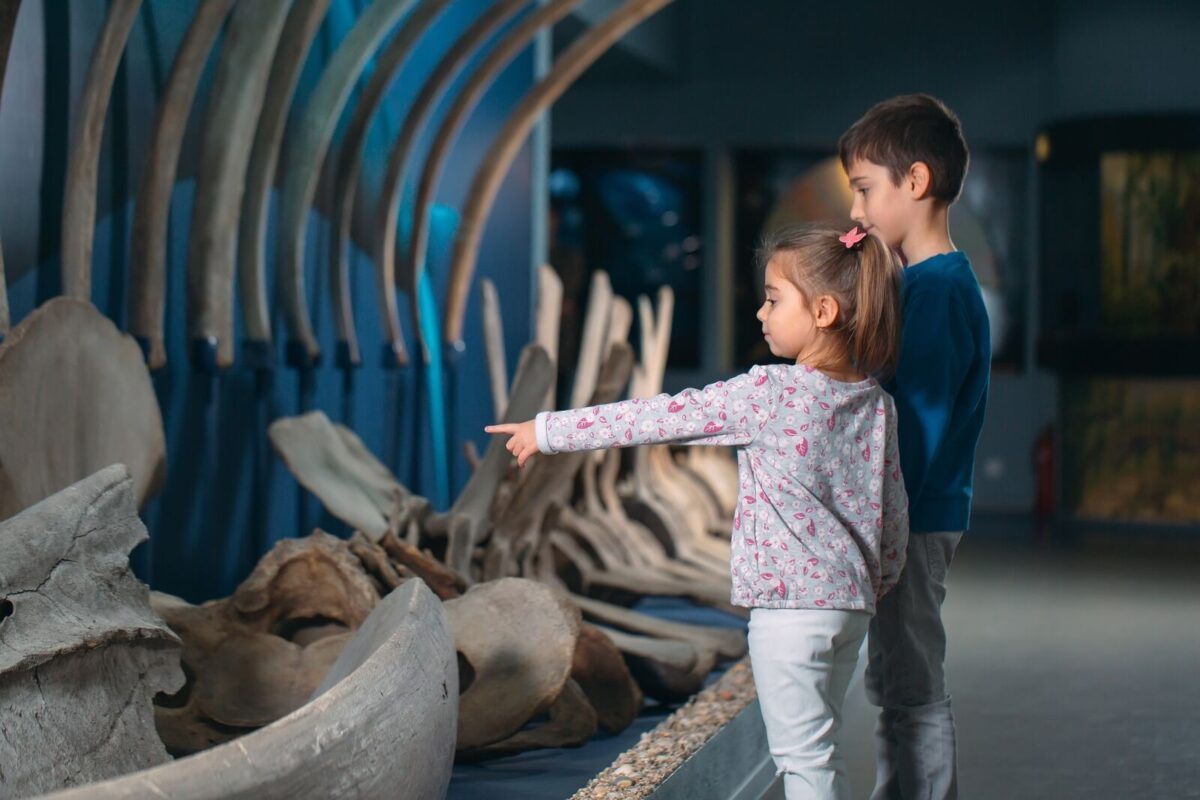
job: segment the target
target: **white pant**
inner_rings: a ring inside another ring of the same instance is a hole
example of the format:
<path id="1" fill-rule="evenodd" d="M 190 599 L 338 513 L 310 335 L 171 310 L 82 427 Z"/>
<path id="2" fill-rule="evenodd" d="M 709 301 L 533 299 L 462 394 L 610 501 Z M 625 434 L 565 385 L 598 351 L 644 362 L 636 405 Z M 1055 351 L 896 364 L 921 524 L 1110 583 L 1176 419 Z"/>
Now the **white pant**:
<path id="1" fill-rule="evenodd" d="M 783 774 L 786 800 L 846 800 L 850 794 L 844 766 L 835 741 L 841 722 L 841 708 L 872 615 L 868 612 L 815 609 L 785 609 L 755 608 L 751 611 L 748 640 L 752 669 L 770 749 L 778 774 Z"/>

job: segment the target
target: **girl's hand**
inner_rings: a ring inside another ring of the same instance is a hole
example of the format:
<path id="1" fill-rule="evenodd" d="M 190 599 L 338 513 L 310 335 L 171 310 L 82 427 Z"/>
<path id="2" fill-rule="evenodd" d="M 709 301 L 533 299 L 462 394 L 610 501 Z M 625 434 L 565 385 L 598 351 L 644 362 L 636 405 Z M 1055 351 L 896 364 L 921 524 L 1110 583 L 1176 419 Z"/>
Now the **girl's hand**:
<path id="1" fill-rule="evenodd" d="M 519 423 L 490 425 L 485 427 L 485 432 L 493 434 L 507 434 L 511 436 L 505 447 L 517 457 L 518 464 L 521 468 L 529 457 L 539 452 L 536 433 L 535 422 L 531 421 Z"/>

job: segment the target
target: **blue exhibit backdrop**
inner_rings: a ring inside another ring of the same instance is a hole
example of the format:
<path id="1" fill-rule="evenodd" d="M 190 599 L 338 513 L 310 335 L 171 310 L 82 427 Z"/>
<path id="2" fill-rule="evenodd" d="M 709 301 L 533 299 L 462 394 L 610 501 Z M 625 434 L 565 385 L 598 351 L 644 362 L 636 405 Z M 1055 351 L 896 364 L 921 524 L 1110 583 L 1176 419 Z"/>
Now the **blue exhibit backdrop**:
<path id="1" fill-rule="evenodd" d="M 374 265 L 364 240 L 352 243 L 351 293 L 363 363 L 354 370 L 336 364 L 336 329 L 329 297 L 330 187 L 326 168 L 308 223 L 305 267 L 310 309 L 323 358 L 308 375 L 286 365 L 280 309 L 274 305 L 275 368 L 258 373 L 241 360 L 215 377 L 194 369 L 189 362 L 186 323 L 186 265 L 191 209 L 207 100 L 221 43 L 218 39 L 193 105 L 171 202 L 165 327 L 168 364 L 152 375 L 167 434 L 166 488 L 142 510 L 151 539 L 134 553 L 135 568 L 153 587 L 195 602 L 228 594 L 278 539 L 307 535 L 315 526 L 343 536 L 350 533 L 301 488 L 269 446 L 265 430 L 273 419 L 317 409 L 350 428 L 410 489 L 433 498 L 435 490 L 428 412 L 413 368 L 385 368 Z M 67 152 L 91 52 L 104 20 L 107 3 L 24 0 L 15 31 L 0 110 L 0 224 L 14 326 L 35 307 L 61 291 L 59 249 Z M 198 4 L 195 0 L 146 0 L 138 13 L 114 87 L 101 155 L 93 262 L 92 302 L 123 330 L 126 324 L 132 212 L 155 115 L 175 53 Z M 534 244 L 543 130 L 525 146 L 509 174 L 488 223 L 475 279 L 490 277 L 501 290 L 509 374 L 531 333 L 531 283 L 538 250 Z M 421 83 L 448 47 L 488 4 L 485 0 L 453 0 L 422 37 L 389 92 L 370 129 L 357 204 L 373 207 L 389 152 Z M 452 219 L 489 144 L 520 97 L 533 85 L 548 43 L 542 38 L 516 58 L 488 90 L 457 139 L 436 199 L 443 216 Z M 473 285 L 464 333 L 466 349 L 450 401 L 452 441 L 486 444 L 481 427 L 491 421 L 477 287 Z M 368 4 L 368 0 L 333 0 L 307 57 L 288 118 L 293 125 L 334 52 Z M 429 266 L 438 307 L 445 296 L 449 245 L 443 235 L 433 246 Z M 469 470 L 460 452 L 449 452 L 451 497 L 464 484 Z M 410 353 L 417 353 L 407 296 L 397 297 Z M 371 69 L 370 65 L 342 114 L 334 150 Z M 275 251 L 274 210 L 267 238 L 269 266 Z M 448 103 L 445 97 L 428 128 L 435 128 Z M 432 130 L 427 130 L 416 156 L 422 161 Z"/>

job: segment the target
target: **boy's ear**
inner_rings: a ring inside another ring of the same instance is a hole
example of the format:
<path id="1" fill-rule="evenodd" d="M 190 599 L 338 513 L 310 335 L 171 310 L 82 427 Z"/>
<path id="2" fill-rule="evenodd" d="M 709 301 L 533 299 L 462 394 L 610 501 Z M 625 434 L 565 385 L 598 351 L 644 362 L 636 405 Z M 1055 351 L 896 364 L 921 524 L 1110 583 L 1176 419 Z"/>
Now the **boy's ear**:
<path id="1" fill-rule="evenodd" d="M 931 174 L 928 165 L 924 162 L 918 161 L 911 164 L 906 180 L 907 187 L 914 200 L 924 200 L 931 188 Z"/>

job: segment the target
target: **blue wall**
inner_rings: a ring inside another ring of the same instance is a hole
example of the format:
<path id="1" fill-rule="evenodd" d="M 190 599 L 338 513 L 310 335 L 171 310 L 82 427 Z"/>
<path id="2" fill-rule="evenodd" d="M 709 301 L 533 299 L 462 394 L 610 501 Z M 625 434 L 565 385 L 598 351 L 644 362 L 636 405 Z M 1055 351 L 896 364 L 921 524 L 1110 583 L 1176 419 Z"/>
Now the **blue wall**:
<path id="1" fill-rule="evenodd" d="M 276 310 L 277 369 L 264 377 L 239 364 L 216 378 L 193 371 L 187 359 L 185 277 L 188 230 L 203 114 L 216 59 L 212 58 L 190 119 L 171 208 L 166 338 L 169 364 L 152 376 L 163 413 L 168 449 L 167 487 L 142 513 L 152 538 L 135 553 L 135 568 L 156 588 L 196 601 L 228 594 L 270 545 L 281 538 L 307 535 L 315 525 L 343 535 L 349 533 L 300 487 L 268 446 L 265 430 L 272 419 L 318 408 L 354 429 L 406 484 L 423 494 L 432 495 L 429 445 L 412 370 L 384 370 L 372 263 L 360 251 L 355 253 L 351 279 L 364 366 L 347 374 L 334 363 L 336 333 L 328 296 L 328 228 L 324 215 L 313 211 L 308 231 L 307 285 L 323 360 L 307 377 L 282 364 L 284 333 Z M 6 188 L 0 197 L 0 222 L 14 324 L 60 289 L 58 248 L 67 145 L 87 63 L 107 5 L 93 0 L 24 0 L 18 20 L 0 112 L 0 171 Z M 131 36 L 110 107 L 101 162 L 93 277 L 93 302 L 123 328 L 133 198 L 153 124 L 155 104 L 196 4 L 193 0 L 146 0 Z M 510 372 L 530 333 L 534 222 L 531 211 L 540 152 L 527 144 L 508 176 L 488 225 L 476 277 L 490 276 L 501 289 Z M 399 131 L 407 105 L 449 43 L 488 5 L 487 0 L 455 0 L 417 47 L 374 122 L 364 166 L 364 183 L 373 189 L 381 179 L 390 143 Z M 503 73 L 477 108 L 456 145 L 437 200 L 458 209 L 485 150 L 514 103 L 534 82 L 537 60 L 532 46 Z M 476 287 L 472 291 L 465 332 L 467 347 L 451 427 L 460 443 L 468 436 L 483 445 L 482 427 L 491 417 Z M 307 60 L 291 113 L 293 120 L 367 0 L 334 0 Z M 445 247 L 430 261 L 439 299 L 444 297 Z M 461 456 L 451 452 L 454 491 L 468 476 Z M 407 317 L 407 297 L 399 297 L 409 349 L 415 344 Z M 316 206 L 327 207 L 324 182 Z"/>

